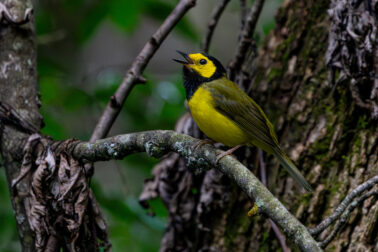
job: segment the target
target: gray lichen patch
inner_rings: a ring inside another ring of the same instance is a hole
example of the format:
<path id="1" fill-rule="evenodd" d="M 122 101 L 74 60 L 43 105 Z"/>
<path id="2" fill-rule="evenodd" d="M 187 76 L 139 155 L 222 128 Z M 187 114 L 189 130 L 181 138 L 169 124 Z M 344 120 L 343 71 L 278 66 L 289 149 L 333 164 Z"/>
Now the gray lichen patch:
<path id="1" fill-rule="evenodd" d="M 164 155 L 166 154 L 167 150 L 165 147 L 160 146 L 155 142 L 151 140 L 152 141 L 147 141 L 144 145 L 146 152 L 148 155 L 156 158 L 160 158 Z"/>

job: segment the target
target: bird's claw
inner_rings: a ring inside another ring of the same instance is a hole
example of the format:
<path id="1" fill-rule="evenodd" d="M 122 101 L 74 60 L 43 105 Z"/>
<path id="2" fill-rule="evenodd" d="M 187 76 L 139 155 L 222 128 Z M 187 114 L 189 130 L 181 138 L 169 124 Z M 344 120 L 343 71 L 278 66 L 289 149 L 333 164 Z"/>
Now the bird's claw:
<path id="1" fill-rule="evenodd" d="M 192 147 L 193 152 L 194 151 L 199 147 L 206 144 L 210 144 L 212 145 L 216 143 L 216 142 L 210 139 L 201 139 L 203 140 L 198 140 L 196 144 Z"/>
<path id="2" fill-rule="evenodd" d="M 217 156 L 215 163 L 217 165 L 220 160 L 221 159 L 225 156 L 230 155 L 235 151 L 243 145 L 238 145 L 234 147 L 226 151 L 225 151 Z"/>

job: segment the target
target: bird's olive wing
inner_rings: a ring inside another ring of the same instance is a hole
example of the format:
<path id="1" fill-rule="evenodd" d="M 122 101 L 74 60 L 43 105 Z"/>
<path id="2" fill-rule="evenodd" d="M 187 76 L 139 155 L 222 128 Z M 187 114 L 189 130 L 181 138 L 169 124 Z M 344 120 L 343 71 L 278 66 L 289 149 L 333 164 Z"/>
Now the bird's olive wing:
<path id="1" fill-rule="evenodd" d="M 223 79 L 212 82 L 207 85 L 212 95 L 214 101 L 214 105 L 217 110 L 231 120 L 246 132 L 251 138 L 251 142 L 261 148 L 270 153 L 275 149 L 280 148 L 272 125 L 260 107 L 245 93 L 240 89 L 234 83 L 227 79 Z M 222 80 L 222 83 L 218 82 Z"/>

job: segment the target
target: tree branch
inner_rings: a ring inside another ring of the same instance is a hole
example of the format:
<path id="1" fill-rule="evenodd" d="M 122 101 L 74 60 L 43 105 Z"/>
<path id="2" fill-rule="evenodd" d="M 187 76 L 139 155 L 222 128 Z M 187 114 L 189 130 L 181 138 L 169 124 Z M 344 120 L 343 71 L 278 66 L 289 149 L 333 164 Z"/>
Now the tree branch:
<path id="1" fill-rule="evenodd" d="M 263 213 L 273 220 L 294 243 L 303 251 L 322 251 L 317 243 L 312 237 L 305 226 L 302 224 L 292 215 L 288 211 L 247 168 L 234 158 L 227 156 L 223 158 L 216 165 L 216 158 L 220 151 L 209 145 L 200 146 L 193 151 L 193 146 L 198 140 L 187 135 L 180 134 L 173 131 L 148 131 L 146 132 L 134 133 L 116 136 L 104 139 L 98 140 L 92 143 L 88 142 L 75 143 L 75 147 L 71 153 L 74 157 L 85 162 L 103 161 L 113 159 L 121 159 L 128 155 L 139 152 L 146 152 L 147 154 L 158 158 L 169 152 L 174 151 L 186 158 L 189 166 L 209 168 L 214 167 L 232 179 L 250 198 L 255 200 L 260 212 Z"/>
<path id="2" fill-rule="evenodd" d="M 38 85 L 36 64 L 37 54 L 35 39 L 35 34 L 34 19 L 32 16 L 32 2 L 29 0 L 0 0 L 0 93 L 0 100 L 3 106 L 1 106 L 0 133 L 0 152 L 2 160 L 4 164 L 9 190 L 11 182 L 17 175 L 19 171 L 21 163 L 23 146 L 23 139 L 28 136 L 24 131 L 34 130 L 39 131 L 42 122 L 42 118 L 39 112 L 40 102 L 37 89 Z M 10 190 L 10 196 L 21 245 L 23 251 L 34 251 L 34 236 L 27 220 L 27 214 L 22 196 L 25 192 L 29 185 L 25 180 L 19 183 L 19 190 Z M 24 123 L 21 127 L 15 128 L 15 124 L 20 124 L 22 119 Z"/>
<path id="3" fill-rule="evenodd" d="M 228 3 L 231 1 L 229 0 L 220 0 L 219 4 L 217 6 L 213 11 L 209 22 L 207 28 L 206 36 L 204 37 L 202 42 L 201 45 L 202 50 L 206 53 L 208 53 L 212 37 L 219 20 Z"/>
<path id="4" fill-rule="evenodd" d="M 254 31 L 264 3 L 264 0 L 256 0 L 256 1 L 250 9 L 249 13 L 246 20 L 245 24 L 243 28 L 242 35 L 237 48 L 234 58 L 229 65 L 230 73 L 230 78 L 234 80 L 235 71 L 239 69 L 244 61 L 245 60 L 246 52 L 250 44 L 252 37 Z"/>
<path id="5" fill-rule="evenodd" d="M 244 28 L 245 23 L 247 14 L 247 11 L 246 0 L 240 0 L 241 16 L 241 27 L 240 31 L 242 32 Z M 241 34 L 239 34 L 239 41 L 241 37 Z"/>
<path id="6" fill-rule="evenodd" d="M 149 61 L 152 57 L 170 32 L 187 11 L 195 5 L 196 0 L 181 0 L 159 28 L 152 36 L 135 59 L 133 63 L 116 92 L 111 98 L 106 107 L 91 137 L 90 142 L 105 137 L 108 133 L 111 127 L 118 115 L 125 101 L 132 89 L 136 84 L 145 82 L 145 80 L 142 76 L 142 74 Z"/>
<path id="7" fill-rule="evenodd" d="M 340 230 L 346 223 L 349 218 L 352 211 L 363 202 L 367 199 L 372 196 L 378 196 L 378 190 L 374 190 L 362 195 L 350 204 L 346 209 L 332 231 L 328 236 L 328 237 L 321 242 L 320 241 L 320 246 L 323 248 L 327 247 L 328 244 L 335 238 L 337 234 Z"/>
<path id="8" fill-rule="evenodd" d="M 364 191 L 369 190 L 376 184 L 378 184 L 378 175 L 376 176 L 375 176 L 358 186 L 350 192 L 340 204 L 333 212 L 330 216 L 321 222 L 316 228 L 312 229 L 309 230 L 310 234 L 315 235 L 319 234 L 320 233 L 328 227 L 343 214 L 343 213 L 356 197 L 360 196 Z"/>

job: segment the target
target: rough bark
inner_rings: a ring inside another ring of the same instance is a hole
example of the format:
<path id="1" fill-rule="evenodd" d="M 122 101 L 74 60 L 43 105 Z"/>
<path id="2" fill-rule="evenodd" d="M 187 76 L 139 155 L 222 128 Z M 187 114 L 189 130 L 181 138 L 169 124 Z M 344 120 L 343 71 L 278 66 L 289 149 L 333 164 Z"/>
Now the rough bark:
<path id="1" fill-rule="evenodd" d="M 51 147 L 51 139 L 38 142 L 38 138 L 31 134 L 40 131 L 42 124 L 42 118 L 39 112 L 40 104 L 37 81 L 37 59 L 35 30 L 32 5 L 30 1 L 0 1 L 0 152 L 5 169 L 22 248 L 23 251 L 59 251 L 61 247 L 73 251 L 93 251 L 98 250 L 100 246 L 105 250 L 109 249 L 107 229 L 95 198 L 88 185 L 87 177 L 79 163 L 71 157 L 67 158 L 64 144 L 55 148 Z"/>
<path id="2" fill-rule="evenodd" d="M 282 146 L 289 154 L 316 190 L 311 193 L 304 193 L 283 170 L 274 159 L 266 156 L 268 175 L 268 187 L 302 223 L 309 227 L 314 227 L 330 214 L 335 207 L 340 203 L 350 190 L 378 173 L 377 121 L 373 120 L 371 110 L 358 105 L 349 86 L 352 78 L 347 76 L 335 86 L 331 85 L 325 57 L 328 45 L 331 22 L 327 12 L 330 6 L 330 1 L 289 0 L 284 2 L 276 17 L 277 25 L 260 48 L 256 66 L 249 60 L 242 66 L 243 70 L 236 79 L 264 109 L 275 126 Z M 169 210 L 170 215 L 168 227 L 162 242 L 161 251 L 277 251 L 280 246 L 265 215 L 249 218 L 246 214 L 253 203 L 228 179 L 215 170 L 196 174 L 191 170 L 185 169 L 184 164 L 177 156 L 171 156 L 153 169 L 154 178 L 146 183 L 143 200 L 159 195 Z M 377 248 L 378 212 L 378 201 L 372 196 L 354 211 L 339 235 L 328 245 L 327 250 L 344 251 L 372 251 Z M 254 149 L 237 152 L 238 158 L 257 174 L 257 156 Z M 189 133 L 194 132 L 189 123 L 180 130 Z M 325 238 L 325 231 L 318 237 L 319 241 Z"/>
<path id="3" fill-rule="evenodd" d="M 26 23 L 21 25 L 17 24 L 23 22 L 26 16 L 25 13 L 30 11 L 31 5 L 31 1 L 23 1 L 19 0 L 11 1 L 5 1 L 1 0 L 0 4 L 5 7 L 8 12 L 6 14 L 3 7 L 0 16 L 0 101 L 4 104 L 8 105 L 21 117 L 37 129 L 40 129 L 42 120 L 39 110 L 40 103 L 37 90 L 36 49 L 34 25 L 33 17 L 30 15 Z M 12 127 L 7 125 L 1 124 L 0 135 L 1 139 L 0 144 L 1 155 L 3 160 L 9 185 L 14 178 L 18 175 L 19 168 L 21 165 L 23 145 L 21 144 L 27 135 Z M 34 239 L 27 221 L 27 218 L 22 200 L 23 194 L 27 189 L 27 182 L 21 182 L 18 186 L 17 194 L 10 190 L 11 194 L 12 204 L 14 211 L 21 242 L 24 251 L 33 251 L 34 243 Z"/>

